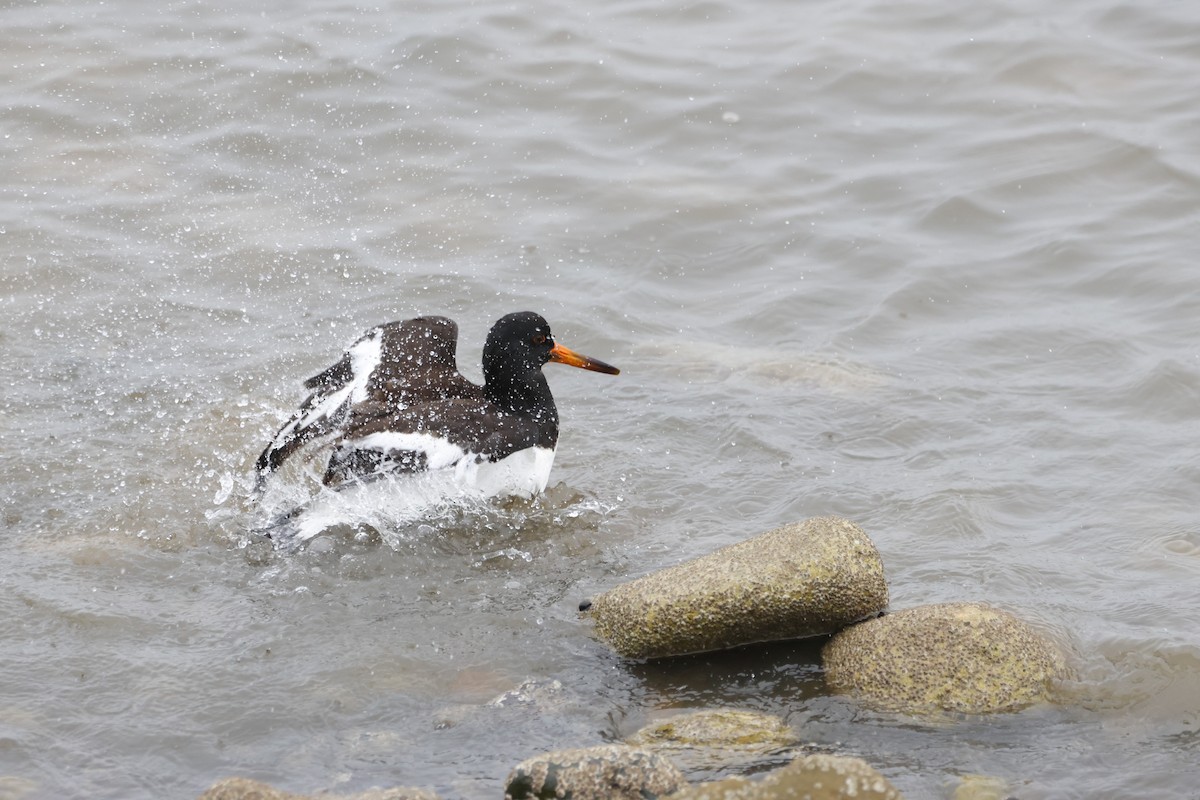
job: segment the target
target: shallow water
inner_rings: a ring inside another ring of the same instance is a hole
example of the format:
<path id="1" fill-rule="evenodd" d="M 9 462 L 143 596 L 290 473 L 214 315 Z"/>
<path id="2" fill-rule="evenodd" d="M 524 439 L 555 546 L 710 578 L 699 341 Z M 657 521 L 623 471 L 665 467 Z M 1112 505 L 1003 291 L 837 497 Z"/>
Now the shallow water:
<path id="1" fill-rule="evenodd" d="M 148 5 L 114 2 L 9 3 L 0 8 L 0 306 L 2 575 L 0 601 L 0 797 L 190 797 L 231 773 L 300 792 L 417 784 L 456 798 L 497 797 L 510 767 L 541 750 L 621 739 L 666 709 L 732 706 L 783 714 L 809 741 L 865 756 L 911 797 L 948 797 L 963 773 L 1006 777 L 1017 797 L 1194 797 L 1200 780 L 1200 530 L 1196 514 L 1200 212 L 1200 7 L 1181 3 L 986 4 L 704 2 L 675 7 L 635 0 L 594 7 L 539 3 Z M 550 492 L 538 503 L 474 509 L 388 531 L 384 541 L 333 535 L 294 555 L 276 554 L 251 533 L 261 514 L 249 500 L 252 459 L 302 397 L 301 384 L 371 324 L 427 312 L 459 320 L 463 371 L 478 379 L 478 350 L 493 319 L 524 307 L 545 314 L 563 343 L 623 368 L 617 379 L 549 366 L 564 426 Z M 803 517 L 834 513 L 856 520 L 882 550 L 895 608 L 949 600 L 990 600 L 1039 624 L 1069 645 L 1078 674 L 1062 707 L 939 726 L 870 712 L 823 691 L 815 644 L 781 644 L 651 666 L 621 663 L 576 618 L 577 602 L 622 580 Z M 488 708 L 490 699 L 532 678 L 548 689 L 532 704 Z"/>

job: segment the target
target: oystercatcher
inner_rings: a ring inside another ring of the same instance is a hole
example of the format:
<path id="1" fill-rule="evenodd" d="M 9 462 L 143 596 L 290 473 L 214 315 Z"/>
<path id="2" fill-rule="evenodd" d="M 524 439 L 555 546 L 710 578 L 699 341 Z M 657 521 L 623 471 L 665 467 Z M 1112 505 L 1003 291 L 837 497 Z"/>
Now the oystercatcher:
<path id="1" fill-rule="evenodd" d="M 463 492 L 485 497 L 512 495 L 530 497 L 546 489 L 559 433 L 558 413 L 541 366 L 551 361 L 616 376 L 618 368 L 576 353 L 556 342 L 544 317 L 531 311 L 506 315 L 492 326 L 483 349 L 483 387 L 461 376 L 456 365 L 457 324 L 439 315 L 377 325 L 355 341 L 337 363 L 304 383 L 312 392 L 291 420 L 283 426 L 255 462 L 260 492 L 269 476 L 305 444 L 324 437 L 332 447 L 323 481 L 335 489 L 385 475 L 435 473 L 450 477 Z"/>

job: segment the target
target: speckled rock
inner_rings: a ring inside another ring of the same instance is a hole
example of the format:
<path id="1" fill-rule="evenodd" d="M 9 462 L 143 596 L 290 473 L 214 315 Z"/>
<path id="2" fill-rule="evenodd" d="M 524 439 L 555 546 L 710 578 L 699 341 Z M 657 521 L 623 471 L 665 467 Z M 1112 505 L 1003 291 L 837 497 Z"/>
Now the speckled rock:
<path id="1" fill-rule="evenodd" d="M 701 747 L 766 751 L 785 749 L 799 742 L 796 733 L 779 717 L 748 711 L 728 709 L 712 709 L 674 715 L 646 726 L 625 741 L 631 745 L 648 747 Z"/>
<path id="2" fill-rule="evenodd" d="M 620 654 L 632 658 L 655 658 L 716 650 L 752 643 L 827 634 L 878 612 L 887 606 L 888 596 L 882 562 L 875 546 L 859 527 L 840 517 L 823 517 L 792 524 L 618 586 L 598 596 L 584 606 L 594 620 L 596 632 Z"/>
<path id="3" fill-rule="evenodd" d="M 680 771 L 666 758 L 644 750 L 620 745 L 604 745 L 595 747 L 552 752 L 526 760 L 513 769 L 506 782 L 506 800 L 544 799 L 567 800 L 647 800 L 668 795 L 687 785 Z"/>
<path id="4" fill-rule="evenodd" d="M 855 694 L 876 707 L 908 713 L 947 711 L 973 714 L 1016 710 L 1049 699 L 1053 683 L 1067 675 L 1063 654 L 1052 641 L 1012 614 L 980 603 L 953 603 L 918 607 L 869 620 L 842 631 L 825 646 L 823 653 L 827 685 L 835 692 Z"/>
<path id="5" fill-rule="evenodd" d="M 374 789 L 351 795 L 302 795 L 285 792 L 258 781 L 245 778 L 234 777 L 222 780 L 212 786 L 201 795 L 199 800 L 314 800 L 318 798 L 322 800 L 439 800 L 438 795 L 427 790 L 408 788 Z"/>
<path id="6" fill-rule="evenodd" d="M 671 796 L 671 800 L 816 800 L 902 800 L 902 795 L 886 778 L 860 758 L 816 754 L 797 758 L 786 766 L 769 773 L 760 780 L 736 777 L 714 782 L 698 784 Z"/>

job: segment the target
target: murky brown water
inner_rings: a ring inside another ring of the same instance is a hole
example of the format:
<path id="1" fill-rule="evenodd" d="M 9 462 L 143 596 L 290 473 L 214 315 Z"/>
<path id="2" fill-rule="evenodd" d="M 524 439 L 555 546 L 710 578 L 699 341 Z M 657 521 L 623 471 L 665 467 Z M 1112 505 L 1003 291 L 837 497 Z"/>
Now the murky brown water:
<path id="1" fill-rule="evenodd" d="M 1200 732 L 1200 455 L 1200 290 L 1200 6 L 1173 2 L 1040 4 L 1019 0 L 982 6 L 875 3 L 528 3 L 274 4 L 7 3 L 0 11 L 0 374 L 0 519 L 0 797 L 190 797 L 226 774 L 249 775 L 298 792 L 412 784 L 460 798 L 497 797 L 512 765 L 543 750 L 622 738 L 664 708 L 742 707 L 782 714 L 810 740 L 865 756 L 911 797 L 948 797 L 962 773 L 1004 776 L 1018 797 L 1197 797 Z M 248 499 L 251 460 L 302 395 L 298 381 L 327 365 L 365 327 L 420 313 L 448 313 L 461 323 L 463 369 L 478 378 L 478 350 L 493 319 L 525 307 L 545 313 L 563 342 L 622 367 L 619 379 L 549 367 L 564 426 L 551 489 L 544 501 L 394 528 L 386 545 L 335 537 L 294 556 L 274 556 L 249 533 L 261 516 Z M 983 599 L 1016 611 L 1071 643 L 1080 677 L 1067 706 L 942 727 L 871 713 L 824 692 L 814 645 L 779 645 L 655 666 L 622 664 L 576 618 L 577 601 L 622 580 L 796 519 L 832 512 L 857 520 L 882 549 L 896 606 Z M 486 701 L 528 679 L 562 683 L 534 706 L 485 708 Z"/>

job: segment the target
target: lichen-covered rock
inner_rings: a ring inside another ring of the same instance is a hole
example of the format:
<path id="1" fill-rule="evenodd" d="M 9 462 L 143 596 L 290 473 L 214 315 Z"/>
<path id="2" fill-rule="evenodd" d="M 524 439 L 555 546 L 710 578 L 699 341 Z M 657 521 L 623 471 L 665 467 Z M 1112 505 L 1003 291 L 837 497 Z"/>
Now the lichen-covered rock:
<path id="1" fill-rule="evenodd" d="M 875 546 L 859 526 L 839 517 L 823 517 L 785 526 L 616 587 L 594 598 L 585 608 L 594 620 L 596 632 L 624 657 L 655 658 L 716 650 L 752 643 L 827 634 L 883 610 L 889 599 L 882 562 Z"/>
<path id="2" fill-rule="evenodd" d="M 687 785 L 680 771 L 666 758 L 644 750 L 620 745 L 604 745 L 595 747 L 558 751 L 531 758 L 516 766 L 510 773 L 506 782 L 506 800 L 633 800 L 651 800 L 671 794 Z"/>
<path id="3" fill-rule="evenodd" d="M 882 709 L 913 713 L 945 711 L 975 714 L 1016 710 L 1051 698 L 1052 684 L 1068 674 L 1062 652 L 1052 641 L 1012 614 L 981 603 L 952 603 L 917 607 L 863 622 L 839 633 L 822 650 L 827 684 L 834 692 L 853 694 Z"/>
<path id="4" fill-rule="evenodd" d="M 438 794 L 421 789 L 405 788 L 373 789 L 351 795 L 300 795 L 281 791 L 267 784 L 247 778 L 234 777 L 222 780 L 212 786 L 201 795 L 199 800 L 312 800 L 318 796 L 321 800 L 438 800 Z"/>
<path id="5" fill-rule="evenodd" d="M 799 757 L 780 769 L 771 772 L 759 780 L 737 777 L 693 786 L 671 796 L 670 800 L 793 800 L 800 798 L 813 800 L 902 800 L 902 795 L 886 778 L 860 758 L 816 754 Z"/>
<path id="6" fill-rule="evenodd" d="M 799 741 L 796 733 L 780 717 L 748 711 L 727 709 L 712 709 L 674 715 L 646 726 L 626 740 L 630 745 L 649 747 L 699 747 L 729 749 L 744 749 L 764 752 L 792 747 Z"/>

